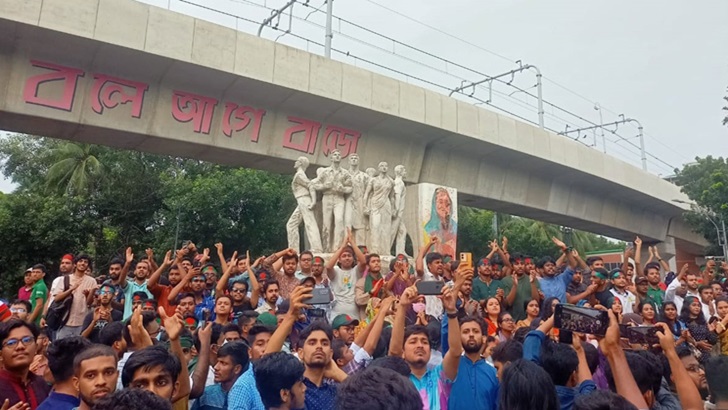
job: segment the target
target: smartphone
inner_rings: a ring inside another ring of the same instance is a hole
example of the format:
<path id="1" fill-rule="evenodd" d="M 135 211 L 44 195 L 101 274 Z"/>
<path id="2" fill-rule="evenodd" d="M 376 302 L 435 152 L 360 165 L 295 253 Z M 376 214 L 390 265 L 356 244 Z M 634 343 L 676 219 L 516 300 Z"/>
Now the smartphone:
<path id="1" fill-rule="evenodd" d="M 311 305 L 316 305 L 327 304 L 331 302 L 331 296 L 329 288 L 313 288 L 311 291 L 312 297 L 304 300 L 301 302 Z"/>
<path id="2" fill-rule="evenodd" d="M 558 304 L 555 308 L 554 326 L 562 331 L 567 330 L 569 331 L 602 336 L 606 334 L 609 323 L 608 312 L 595 309 L 566 304 Z"/>
<path id="3" fill-rule="evenodd" d="M 573 333 L 572 331 L 564 330 L 560 330 L 558 335 L 558 339 L 559 343 L 568 344 L 570 345 L 573 344 Z"/>
<path id="4" fill-rule="evenodd" d="M 630 332 L 629 330 L 631 326 L 630 326 L 626 324 L 619 324 L 620 334 L 620 338 L 629 338 Z"/>
<path id="5" fill-rule="evenodd" d="M 462 267 L 473 268 L 472 255 L 472 253 L 466 252 L 461 252 L 460 255 L 460 266 Z"/>
<path id="6" fill-rule="evenodd" d="M 416 284 L 416 287 L 419 295 L 441 295 L 444 287 L 446 283 L 439 281 L 421 281 Z"/>
<path id="7" fill-rule="evenodd" d="M 629 328 L 629 342 L 636 344 L 646 344 L 651 346 L 660 343 L 659 338 L 656 333 L 660 328 L 653 326 L 634 326 Z"/>

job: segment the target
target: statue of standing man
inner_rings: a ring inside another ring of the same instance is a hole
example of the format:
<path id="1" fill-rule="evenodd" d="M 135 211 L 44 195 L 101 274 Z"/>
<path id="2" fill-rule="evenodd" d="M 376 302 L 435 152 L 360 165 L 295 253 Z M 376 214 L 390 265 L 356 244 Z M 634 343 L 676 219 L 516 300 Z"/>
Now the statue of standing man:
<path id="1" fill-rule="evenodd" d="M 313 209 L 316 204 L 316 193 L 311 182 L 305 172 L 309 165 L 309 160 L 305 157 L 299 157 L 296 161 L 294 166 L 296 171 L 291 184 L 294 196 L 298 205 L 290 217 L 286 225 L 288 238 L 289 248 L 299 251 L 300 243 L 299 226 L 303 222 L 310 248 L 312 252 L 321 252 L 323 249 L 321 243 L 321 238 Z"/>
<path id="2" fill-rule="evenodd" d="M 370 228 L 369 249 L 371 253 L 376 253 L 382 255 L 389 255 L 391 252 L 391 239 L 393 212 L 394 190 L 394 181 L 387 175 L 388 165 L 386 162 L 380 162 L 378 166 L 378 171 L 377 175 L 369 180 L 364 196 L 365 203 L 368 203 L 368 208 L 365 209 L 365 213 L 369 215 Z"/>
<path id="3" fill-rule="evenodd" d="M 392 226 L 392 238 L 390 243 L 394 243 L 395 249 L 395 255 L 405 254 L 405 243 L 407 233 L 403 218 L 403 214 L 405 209 L 405 205 L 406 187 L 403 178 L 407 176 L 405 167 L 402 165 L 397 165 L 394 169 L 394 175 L 395 173 L 393 192 L 394 190 L 394 218 Z"/>
<path id="4" fill-rule="evenodd" d="M 359 158 L 358 154 L 354 153 L 349 155 L 349 170 L 352 180 L 352 193 L 347 197 L 345 213 L 345 220 L 346 226 L 350 228 L 355 240 L 359 244 L 366 244 L 366 217 L 364 213 L 365 206 L 364 199 L 364 194 L 370 177 L 359 168 Z"/>
<path id="5" fill-rule="evenodd" d="M 350 173 L 346 170 L 340 167 L 341 155 L 338 150 L 333 150 L 330 155 L 331 162 L 331 166 L 324 168 L 320 175 L 313 182 L 313 188 L 323 192 L 322 205 L 322 235 L 324 250 L 326 252 L 334 252 L 336 247 L 343 241 L 345 230 L 345 222 L 344 217 L 346 205 L 346 196 L 352 193 L 352 178 Z"/>

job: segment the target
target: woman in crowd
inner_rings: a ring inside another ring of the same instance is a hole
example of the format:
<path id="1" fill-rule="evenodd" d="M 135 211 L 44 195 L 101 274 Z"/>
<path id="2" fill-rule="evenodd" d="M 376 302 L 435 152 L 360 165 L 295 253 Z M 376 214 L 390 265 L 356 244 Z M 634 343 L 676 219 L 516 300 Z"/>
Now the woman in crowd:
<path id="1" fill-rule="evenodd" d="M 725 330 L 728 328 L 728 298 L 723 297 L 716 300 L 716 308 L 717 314 L 720 319 L 714 323 L 715 327 L 715 331 L 718 336 L 720 347 L 720 355 L 728 355 L 728 331 Z"/>
<path id="2" fill-rule="evenodd" d="M 502 312 L 498 318 L 498 322 L 499 330 L 497 339 L 499 343 L 504 342 L 511 339 L 515 330 L 515 323 L 510 313 L 506 312 Z"/>
<path id="3" fill-rule="evenodd" d="M 524 327 L 529 327 L 534 320 L 538 320 L 540 311 L 540 307 L 539 300 L 535 299 L 528 300 L 524 304 L 524 309 L 527 315 L 525 319 L 521 320 L 516 323 L 516 329 Z"/>
<path id="4" fill-rule="evenodd" d="M 657 323 L 656 310 L 655 306 L 652 302 L 648 300 L 643 300 L 645 301 L 640 302 L 638 306 L 638 311 L 642 318 L 642 325 L 653 325 Z"/>
<path id="5" fill-rule="evenodd" d="M 717 341 L 717 335 L 709 329 L 707 322 L 702 311 L 702 305 L 700 299 L 689 295 L 685 300 L 680 315 L 680 319 L 686 326 L 689 334 L 688 338 L 688 342 L 697 348 L 701 353 L 708 353 Z"/>
<path id="6" fill-rule="evenodd" d="M 486 300 L 486 315 L 485 319 L 488 326 L 487 333 L 488 336 L 497 336 L 499 329 L 499 316 L 501 312 L 501 308 L 500 303 L 498 299 L 493 297 Z"/>
<path id="7" fill-rule="evenodd" d="M 676 340 L 676 345 L 680 345 L 686 341 L 687 329 L 684 323 L 679 320 L 677 308 L 675 302 L 664 302 L 662 308 L 659 321 L 667 324 Z"/>

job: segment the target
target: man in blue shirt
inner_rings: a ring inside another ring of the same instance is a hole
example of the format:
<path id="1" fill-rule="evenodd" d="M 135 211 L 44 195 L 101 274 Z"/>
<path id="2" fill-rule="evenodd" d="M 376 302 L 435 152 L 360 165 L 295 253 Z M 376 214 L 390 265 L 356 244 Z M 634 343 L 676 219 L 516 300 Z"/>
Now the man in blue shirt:
<path id="1" fill-rule="evenodd" d="M 202 396 L 197 399 L 191 410 L 217 410 L 228 409 L 229 405 L 228 393 L 230 392 L 234 385 L 247 369 L 249 365 L 249 361 L 248 348 L 246 344 L 240 341 L 233 342 L 224 344 L 217 353 L 217 361 L 214 367 L 214 378 L 215 384 L 206 387 Z"/>
<path id="2" fill-rule="evenodd" d="M 589 394 L 597 389 L 596 385 L 592 380 L 592 375 L 587 362 L 581 339 L 578 335 L 574 333 L 572 346 L 551 342 L 546 336 L 553 326 L 554 320 L 553 316 L 541 324 L 537 329 L 528 333 L 523 344 L 524 359 L 530 360 L 541 366 L 551 377 L 556 388 L 561 410 L 569 410 L 573 408 L 575 398 L 580 395 Z"/>
<path id="3" fill-rule="evenodd" d="M 53 390 L 48 397 L 38 406 L 38 410 L 72 410 L 80 405 L 80 400 L 78 396 L 78 391 L 73 384 L 73 362 L 75 357 L 83 350 L 92 345 L 91 342 L 86 338 L 79 336 L 74 336 L 58 340 L 52 343 L 47 349 L 48 365 L 55 381 Z"/>
<path id="4" fill-rule="evenodd" d="M 453 383 L 448 404 L 449 409 L 492 410 L 496 409 L 498 398 L 499 385 L 495 368 L 486 362 L 480 354 L 483 343 L 483 336 L 487 330 L 487 326 L 481 318 L 471 316 L 460 319 L 460 333 L 464 355 L 460 357 L 457 378 Z"/>
<path id="5" fill-rule="evenodd" d="M 536 266 L 541 272 L 543 276 L 539 279 L 541 290 L 546 298 L 555 297 L 559 299 L 560 303 L 567 303 L 566 294 L 567 288 L 571 282 L 577 262 L 571 250 L 561 241 L 556 238 L 552 238 L 553 242 L 560 247 L 568 262 L 566 270 L 560 275 L 556 276 L 556 265 L 554 260 L 550 257 L 545 257 L 538 261 Z"/>

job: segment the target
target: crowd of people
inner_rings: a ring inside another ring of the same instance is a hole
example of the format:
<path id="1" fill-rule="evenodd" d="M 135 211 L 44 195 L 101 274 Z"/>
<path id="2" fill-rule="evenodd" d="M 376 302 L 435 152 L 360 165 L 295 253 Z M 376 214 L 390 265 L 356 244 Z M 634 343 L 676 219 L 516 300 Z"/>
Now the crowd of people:
<path id="1" fill-rule="evenodd" d="M 250 254 L 225 254 L 222 244 L 215 244 L 216 264 L 209 252 L 186 240 L 181 249 L 158 257 L 151 248 L 138 255 L 130 248 L 103 271 L 94 271 L 89 255 L 63 255 L 49 289 L 46 265 L 37 264 L 28 269 L 16 299 L 0 303 L 0 405 L 2 410 L 212 409 L 348 409 L 443 409 L 728 409 L 728 300 L 725 286 L 728 264 L 709 260 L 699 273 L 683 266 L 678 274 L 672 273 L 656 248 L 649 247 L 650 260 L 640 263 L 642 240 L 625 250 L 622 267 L 608 271 L 600 257 L 582 259 L 578 252 L 554 237 L 554 251 L 560 258 L 533 258 L 508 249 L 507 237 L 490 243 L 489 253 L 469 264 L 431 251 L 438 239 L 434 238 L 413 258 L 399 254 L 386 263 L 380 255 L 370 253 L 348 233 L 328 261 L 308 251 L 296 253 L 292 248 L 251 260 Z M 594 309 L 609 322 L 596 335 L 560 330 L 559 303 Z M 626 333 L 652 325 L 652 338 L 632 339 Z"/>

